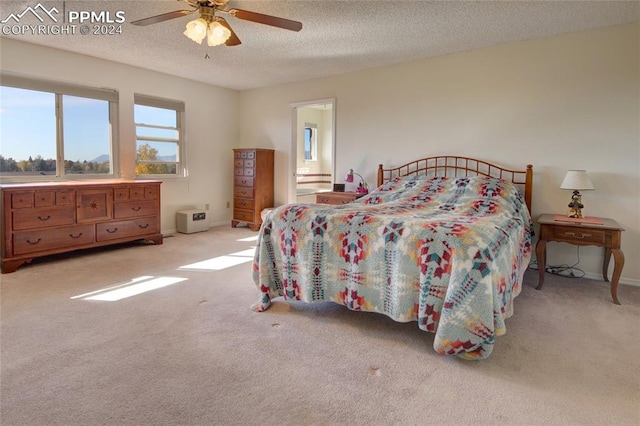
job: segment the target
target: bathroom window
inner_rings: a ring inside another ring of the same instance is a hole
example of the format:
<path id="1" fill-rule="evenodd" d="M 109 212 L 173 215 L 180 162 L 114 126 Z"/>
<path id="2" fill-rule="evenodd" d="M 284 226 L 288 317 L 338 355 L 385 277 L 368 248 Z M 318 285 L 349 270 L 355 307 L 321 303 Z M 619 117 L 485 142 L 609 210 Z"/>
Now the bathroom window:
<path id="1" fill-rule="evenodd" d="M 304 132 L 304 157 L 305 161 L 317 161 L 317 125 L 312 123 L 305 123 Z"/>

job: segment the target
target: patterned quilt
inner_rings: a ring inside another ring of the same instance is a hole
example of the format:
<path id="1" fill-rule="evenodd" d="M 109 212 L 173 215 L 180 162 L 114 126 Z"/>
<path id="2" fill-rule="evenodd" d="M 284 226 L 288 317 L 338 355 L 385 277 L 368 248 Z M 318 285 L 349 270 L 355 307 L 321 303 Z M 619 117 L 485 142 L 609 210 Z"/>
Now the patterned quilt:
<path id="1" fill-rule="evenodd" d="M 481 176 L 457 178 L 419 176 L 399 178 L 388 182 L 364 197 L 350 204 L 335 206 L 315 204 L 289 204 L 274 209 L 266 218 L 260 230 L 253 266 L 253 280 L 261 292 L 260 300 L 251 309 L 265 311 L 274 297 L 311 302 L 332 301 L 353 310 L 379 312 L 399 322 L 416 321 L 420 329 L 435 333 L 433 348 L 440 354 L 457 355 L 466 359 L 483 359 L 491 354 L 496 336 L 506 333 L 505 319 L 512 315 L 514 298 L 520 293 L 523 276 L 531 257 L 531 218 L 518 188 L 506 180 Z"/>

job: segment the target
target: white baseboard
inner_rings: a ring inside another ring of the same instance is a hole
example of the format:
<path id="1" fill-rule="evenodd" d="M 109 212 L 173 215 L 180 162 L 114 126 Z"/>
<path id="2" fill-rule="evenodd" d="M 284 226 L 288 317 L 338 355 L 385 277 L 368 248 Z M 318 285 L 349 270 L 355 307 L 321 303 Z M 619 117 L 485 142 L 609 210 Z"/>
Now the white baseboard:
<path id="1" fill-rule="evenodd" d="M 640 287 L 640 280 L 621 277 L 619 281 L 619 284 L 631 285 L 632 286 Z M 601 281 L 603 280 L 602 274 L 590 273 L 585 272 L 585 276 L 584 277 L 589 279 Z M 609 275 L 608 279 L 611 279 L 611 275 Z"/>

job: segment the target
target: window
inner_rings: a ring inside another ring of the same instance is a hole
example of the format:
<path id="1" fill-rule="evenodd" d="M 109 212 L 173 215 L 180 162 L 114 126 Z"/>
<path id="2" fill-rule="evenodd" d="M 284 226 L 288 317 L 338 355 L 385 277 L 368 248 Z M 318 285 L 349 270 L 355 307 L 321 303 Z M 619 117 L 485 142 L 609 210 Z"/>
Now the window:
<path id="1" fill-rule="evenodd" d="M 305 123 L 304 132 L 304 157 L 305 161 L 317 161 L 317 125 L 312 123 Z"/>
<path id="2" fill-rule="evenodd" d="M 135 95 L 134 115 L 136 131 L 136 175 L 186 176 L 186 169 L 184 159 L 183 126 L 184 102 L 167 100 L 140 95 Z"/>
<path id="3" fill-rule="evenodd" d="M 113 90 L 72 85 L 67 83 L 32 79 L 4 72 L 0 89 L 0 139 L 2 143 L 0 155 L 0 177 L 9 179 L 28 176 L 48 178 L 92 175 L 112 176 L 114 168 L 113 153 L 117 107 L 117 93 Z"/>

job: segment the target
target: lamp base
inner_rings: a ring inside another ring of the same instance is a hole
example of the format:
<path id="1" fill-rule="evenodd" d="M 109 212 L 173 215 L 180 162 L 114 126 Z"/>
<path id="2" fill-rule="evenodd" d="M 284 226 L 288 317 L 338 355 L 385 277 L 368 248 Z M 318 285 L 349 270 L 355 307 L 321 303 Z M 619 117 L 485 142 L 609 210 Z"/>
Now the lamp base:
<path id="1" fill-rule="evenodd" d="M 574 190 L 572 196 L 570 203 L 568 205 L 568 212 L 567 216 L 571 218 L 577 218 L 581 219 L 584 217 L 582 209 L 585 208 L 581 201 L 581 195 L 578 190 Z"/>
<path id="2" fill-rule="evenodd" d="M 582 210 L 583 209 L 575 209 L 569 208 L 568 210 L 567 217 L 572 218 L 576 218 L 580 219 L 584 218 L 584 216 Z"/>

